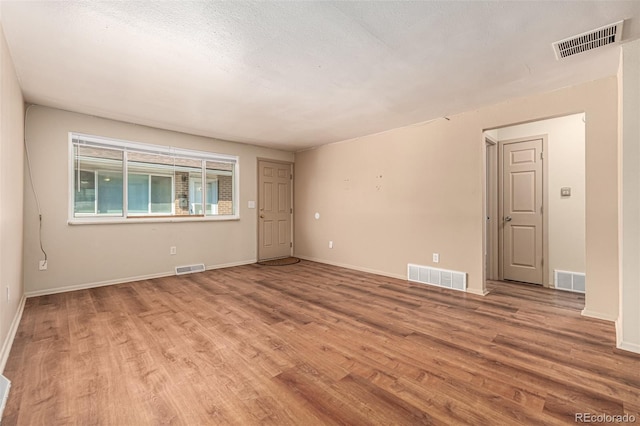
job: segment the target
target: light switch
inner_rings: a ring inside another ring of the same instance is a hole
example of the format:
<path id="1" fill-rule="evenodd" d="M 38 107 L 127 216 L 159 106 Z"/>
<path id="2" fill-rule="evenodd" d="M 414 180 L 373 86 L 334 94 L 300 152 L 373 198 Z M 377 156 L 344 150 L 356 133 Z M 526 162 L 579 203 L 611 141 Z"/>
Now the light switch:
<path id="1" fill-rule="evenodd" d="M 570 197 L 571 195 L 571 188 L 569 187 L 562 187 L 561 190 L 561 196 L 564 197 Z"/>
<path id="2" fill-rule="evenodd" d="M 248 201 L 248 208 L 250 209 L 254 209 L 256 206 L 256 202 L 254 201 Z"/>

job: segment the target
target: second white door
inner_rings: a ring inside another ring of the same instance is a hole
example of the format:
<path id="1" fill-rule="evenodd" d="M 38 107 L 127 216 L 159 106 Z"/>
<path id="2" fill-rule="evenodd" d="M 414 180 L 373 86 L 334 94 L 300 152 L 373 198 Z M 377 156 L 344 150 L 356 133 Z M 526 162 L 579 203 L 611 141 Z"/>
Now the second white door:
<path id="1" fill-rule="evenodd" d="M 502 174 L 501 178 L 502 194 L 502 264 L 503 279 L 538 284 L 543 284 L 543 145 L 542 138 L 529 140 L 502 143 Z"/>

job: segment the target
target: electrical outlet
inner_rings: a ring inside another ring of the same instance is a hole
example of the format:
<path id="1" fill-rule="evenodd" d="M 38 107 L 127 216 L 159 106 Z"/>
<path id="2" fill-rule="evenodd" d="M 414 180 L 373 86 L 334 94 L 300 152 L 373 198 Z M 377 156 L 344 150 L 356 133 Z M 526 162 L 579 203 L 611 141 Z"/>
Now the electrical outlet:
<path id="1" fill-rule="evenodd" d="M 333 241 L 329 241 L 329 248 L 332 249 L 333 247 Z"/>
<path id="2" fill-rule="evenodd" d="M 176 246 L 171 246 L 170 249 L 170 255 L 175 255 L 177 254 L 177 250 Z"/>
<path id="3" fill-rule="evenodd" d="M 435 263 L 439 263 L 439 254 L 437 253 L 433 253 L 433 262 Z"/>
<path id="4" fill-rule="evenodd" d="M 44 271 L 47 270 L 48 265 L 48 261 L 46 260 L 40 260 L 39 263 L 39 269 L 40 271 Z"/>

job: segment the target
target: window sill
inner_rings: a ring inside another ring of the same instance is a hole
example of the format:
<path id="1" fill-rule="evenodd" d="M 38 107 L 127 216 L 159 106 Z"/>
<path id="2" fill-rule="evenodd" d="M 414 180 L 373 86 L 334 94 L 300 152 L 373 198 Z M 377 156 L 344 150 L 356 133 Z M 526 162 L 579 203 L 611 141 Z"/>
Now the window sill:
<path id="1" fill-rule="evenodd" d="M 237 215 L 230 215 L 226 216 L 221 216 L 217 217 L 213 216 L 196 216 L 178 217 L 174 216 L 152 217 L 147 216 L 145 217 L 136 216 L 127 218 L 118 217 L 116 218 L 112 217 L 98 218 L 93 217 L 89 218 L 75 218 L 67 220 L 68 225 L 90 225 L 113 224 L 167 223 L 198 222 L 238 221 L 241 218 Z"/>

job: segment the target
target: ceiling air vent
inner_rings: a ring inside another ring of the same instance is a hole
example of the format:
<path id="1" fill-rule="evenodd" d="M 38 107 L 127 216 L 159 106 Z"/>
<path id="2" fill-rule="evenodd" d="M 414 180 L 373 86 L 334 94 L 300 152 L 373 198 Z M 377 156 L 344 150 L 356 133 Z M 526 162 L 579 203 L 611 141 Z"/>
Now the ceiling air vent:
<path id="1" fill-rule="evenodd" d="M 556 55 L 556 59 L 560 59 L 610 44 L 620 41 L 622 36 L 623 20 L 615 23 L 608 25 L 556 42 L 552 44 Z"/>

